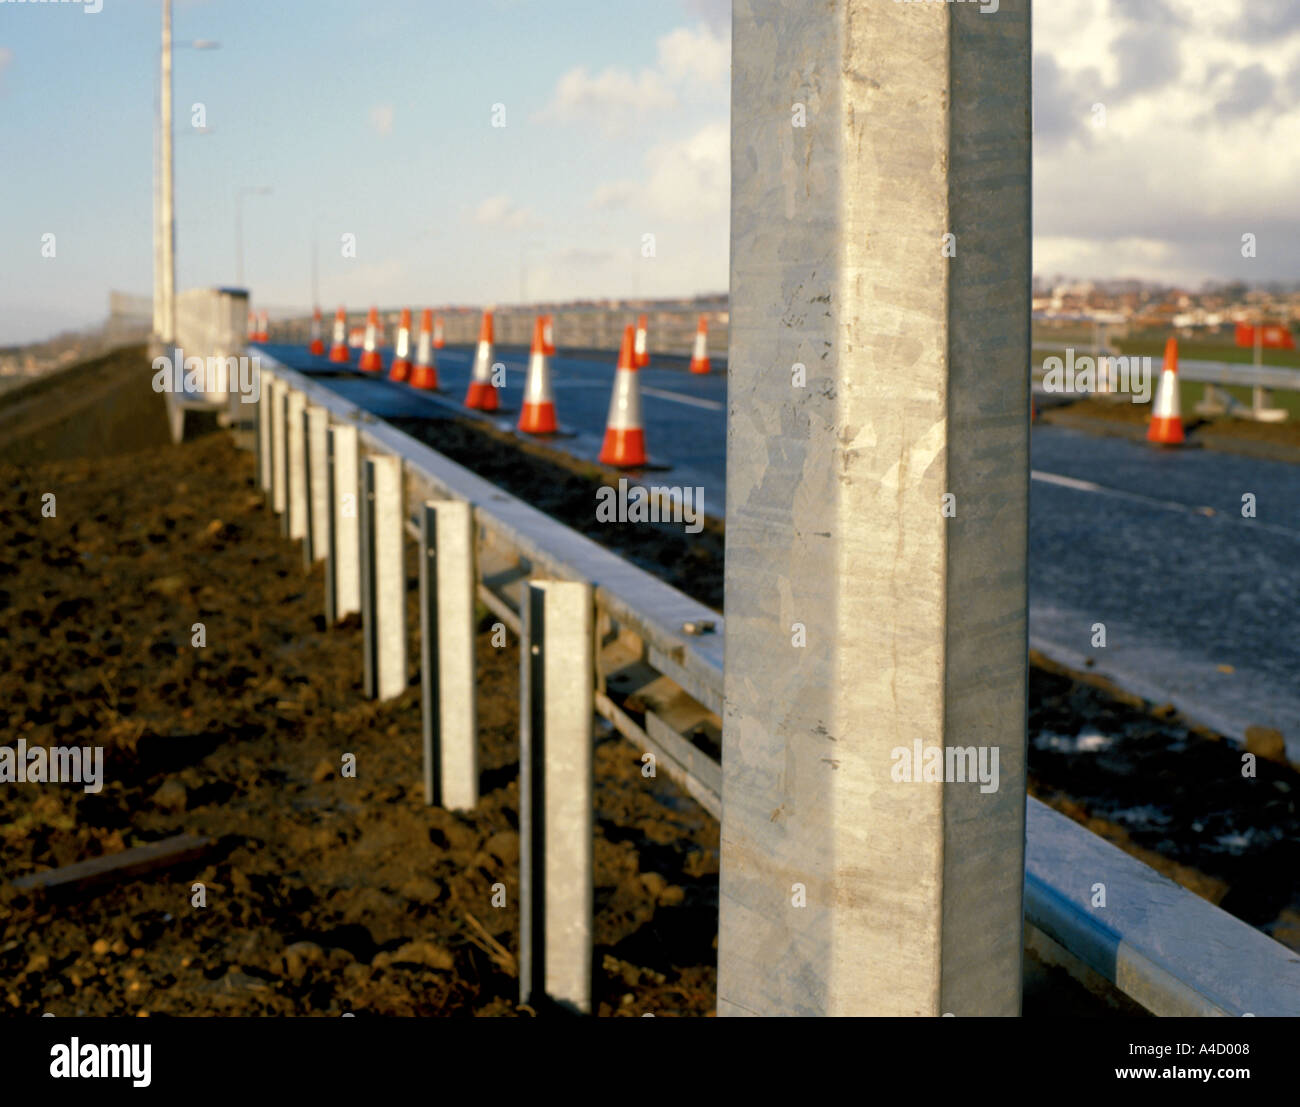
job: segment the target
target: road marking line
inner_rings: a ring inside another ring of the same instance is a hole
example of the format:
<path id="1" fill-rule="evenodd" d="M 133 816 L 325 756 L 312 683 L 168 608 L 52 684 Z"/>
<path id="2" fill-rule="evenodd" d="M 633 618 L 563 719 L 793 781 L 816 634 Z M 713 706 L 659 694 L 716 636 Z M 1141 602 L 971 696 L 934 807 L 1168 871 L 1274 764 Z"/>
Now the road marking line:
<path id="1" fill-rule="evenodd" d="M 668 400 L 711 410 L 725 410 L 725 405 L 720 402 L 693 397 L 674 392 L 654 388 L 642 385 L 641 393 Z"/>
<path id="2" fill-rule="evenodd" d="M 1163 500 L 1124 490 L 1107 487 L 1096 483 L 1038 470 L 1031 470 L 1031 479 L 1062 487 L 1109 496 L 1177 512 L 1215 519 L 1227 519 L 1236 518 L 1232 514 L 1221 512 L 1206 506 L 1194 506 L 1174 501 Z M 1252 527 L 1300 539 L 1300 531 L 1290 528 L 1253 520 L 1244 520 Z"/>

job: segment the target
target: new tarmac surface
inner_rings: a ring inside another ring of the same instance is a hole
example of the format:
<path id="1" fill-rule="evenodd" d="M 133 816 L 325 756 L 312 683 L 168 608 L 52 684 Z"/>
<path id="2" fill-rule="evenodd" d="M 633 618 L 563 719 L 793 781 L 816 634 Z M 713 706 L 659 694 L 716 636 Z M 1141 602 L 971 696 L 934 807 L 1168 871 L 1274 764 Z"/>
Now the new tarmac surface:
<path id="1" fill-rule="evenodd" d="M 1161 451 L 1136 442 L 1037 424 L 1031 438 L 1030 559 L 1030 645 L 1067 665 L 1088 667 L 1149 700 L 1170 702 L 1193 719 L 1239 740 L 1252 724 L 1282 731 L 1290 760 L 1300 762 L 1300 637 L 1300 571 L 1300 466 L 1201 450 Z M 705 512 L 723 518 L 725 500 L 726 380 L 723 361 L 707 376 L 686 373 L 684 359 L 662 359 L 639 372 L 650 469 L 641 482 L 703 488 Z M 550 444 L 579 458 L 595 461 L 601 446 L 614 371 L 614 356 L 581 352 L 550 359 L 561 435 Z M 379 417 L 434 415 L 461 407 L 474 350 L 450 347 L 436 353 L 442 391 L 435 398 L 346 367 L 329 381 L 330 388 Z M 494 355 L 507 372 L 495 425 L 510 430 L 518 419 L 528 355 L 523 349 L 498 348 Z M 287 366 L 316 374 L 340 369 L 296 346 L 265 344 L 261 348 Z M 1247 493 L 1254 497 L 1254 518 L 1243 514 Z M 384 351 L 385 376 L 392 351 Z"/>

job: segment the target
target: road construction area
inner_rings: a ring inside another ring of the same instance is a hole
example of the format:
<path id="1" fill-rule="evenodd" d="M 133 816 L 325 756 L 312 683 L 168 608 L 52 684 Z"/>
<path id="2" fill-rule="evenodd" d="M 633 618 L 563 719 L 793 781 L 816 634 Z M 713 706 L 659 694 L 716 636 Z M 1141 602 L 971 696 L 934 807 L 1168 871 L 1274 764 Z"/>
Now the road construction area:
<path id="1" fill-rule="evenodd" d="M 105 748 L 102 790 L 31 782 L 0 789 L 0 954 L 6 1010 L 31 1014 L 531 1014 L 518 1004 L 518 657 L 513 634 L 496 644 L 485 616 L 476 643 L 482 802 L 471 812 L 451 813 L 422 802 L 419 685 L 388 703 L 363 699 L 358 622 L 326 629 L 320 565 L 305 572 L 299 547 L 284 538 L 254 481 L 254 458 L 227 432 L 208 432 L 181 446 L 113 444 L 0 466 L 6 546 L 0 558 L 0 692 L 5 732 L 32 745 Z M 1225 909 L 1300 951 L 1300 775 L 1280 760 L 1261 759 L 1256 777 L 1242 777 L 1239 749 L 1163 705 L 1126 695 L 1090 673 L 1067 671 L 1038 656 L 1030 672 L 1029 775 L 1032 794 Z M 602 729 L 595 754 L 595 1011 L 605 1015 L 709 1015 L 715 999 L 718 824 L 666 778 L 645 779 L 639 750 Z M 594 524 L 594 494 L 612 475 L 595 464 L 524 444 L 479 419 L 394 414 L 405 431 L 720 609 L 725 521 L 690 537 L 668 524 Z M 1025 1014 L 1108 1014 L 1115 1008 L 1028 956 Z M 114 857 L 185 836 L 202 844 L 142 879 L 113 868 Z M 97 880 L 41 893 L 29 881 L 79 863 L 98 866 Z M 126 380 L 144 357 L 136 350 L 101 368 Z M 415 557 L 408 562 L 409 623 L 415 626 Z M 397 389 L 369 379 L 348 386 L 391 397 Z"/>
<path id="2" fill-rule="evenodd" d="M 1291 761 L 1300 763 L 1300 684 L 1292 676 L 1300 659 L 1300 647 L 1282 633 L 1300 606 L 1300 579 L 1290 569 L 1300 551 L 1300 464 L 1198 448 L 1160 449 L 1129 437 L 1103 435 L 1041 422 L 1033 428 L 1030 530 L 1030 635 L 1035 648 L 1074 667 L 1089 666 L 1147 699 L 1168 700 L 1188 715 L 1239 741 L 1253 728 L 1283 735 Z M 725 372 L 697 375 L 685 371 L 685 359 L 662 360 L 639 372 L 646 440 L 652 466 L 632 474 L 640 483 L 702 489 L 706 514 L 724 520 L 727 398 Z M 413 424 L 463 409 L 474 351 L 468 346 L 437 351 L 441 391 L 432 395 L 310 355 L 300 346 L 266 344 L 260 347 L 285 366 L 329 377 L 331 389 L 376 415 Z M 605 430 L 615 358 L 586 353 L 551 358 L 551 372 L 561 435 L 544 439 L 549 450 L 595 464 Z M 508 434 L 517 424 L 529 357 L 525 349 L 498 348 L 492 357 L 506 369 L 499 412 L 472 416 Z M 382 351 L 382 365 L 391 365 L 392 350 Z"/>

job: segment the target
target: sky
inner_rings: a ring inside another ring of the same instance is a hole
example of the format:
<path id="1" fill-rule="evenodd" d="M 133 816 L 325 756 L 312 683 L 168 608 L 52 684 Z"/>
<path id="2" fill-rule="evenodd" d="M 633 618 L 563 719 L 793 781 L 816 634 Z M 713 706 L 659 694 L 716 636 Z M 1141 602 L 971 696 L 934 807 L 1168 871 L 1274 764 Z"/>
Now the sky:
<path id="1" fill-rule="evenodd" d="M 272 188 L 244 198 L 244 278 L 258 302 L 275 308 L 310 305 L 312 242 L 316 242 L 321 303 L 473 303 L 722 292 L 728 282 L 730 4 L 724 0 L 324 0 L 270 3 L 247 0 L 174 0 L 177 288 L 236 284 L 236 194 L 239 189 Z M 1035 270 L 1084 277 L 1137 277 L 1198 285 L 1204 279 L 1296 280 L 1300 235 L 1300 0 L 1041 0 L 1035 6 Z M 109 288 L 150 295 L 154 118 L 160 0 L 103 0 L 94 14 L 76 3 L 0 4 L 0 345 L 32 340 L 103 319 Z M 1258 257 L 1241 257 L 1241 234 L 1257 235 Z M 41 256 L 46 234 L 54 234 L 54 258 Z M 217 49 L 183 48 L 199 39 L 220 43 Z M 353 236 L 356 257 L 344 257 L 344 236 Z"/>

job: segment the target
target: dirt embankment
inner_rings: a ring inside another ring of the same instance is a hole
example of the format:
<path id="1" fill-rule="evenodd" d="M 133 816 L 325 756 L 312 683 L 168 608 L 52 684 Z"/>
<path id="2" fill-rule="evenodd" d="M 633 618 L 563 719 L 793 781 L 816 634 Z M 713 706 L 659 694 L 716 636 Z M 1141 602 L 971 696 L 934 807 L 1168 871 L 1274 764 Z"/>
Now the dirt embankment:
<path id="1" fill-rule="evenodd" d="M 178 448 L 147 449 L 102 460 L 1 468 L 0 706 L 6 738 L 48 746 L 105 746 L 105 785 L 96 795 L 75 784 L 0 785 L 0 1009 L 12 1013 L 311 1014 L 509 1014 L 517 1011 L 517 654 L 513 643 L 494 649 L 485 630 L 477 644 L 483 800 L 472 813 L 425 807 L 420 784 L 419 687 L 384 705 L 362 699 L 358 627 L 324 628 L 321 568 L 304 574 L 298 547 L 284 540 L 253 485 L 253 459 L 220 433 Z M 596 999 L 599 1014 L 706 1014 L 712 1011 L 718 826 L 666 780 L 644 780 L 637 750 L 607 734 L 596 747 Z M 49 902 L 11 887 L 15 877 L 182 833 L 210 836 L 217 848 L 198 865 L 116 885 L 78 903 Z M 342 776 L 343 754 L 356 756 L 356 778 Z M 492 884 L 505 884 L 506 906 L 493 907 Z M 55 493 L 55 516 L 42 516 L 44 493 Z M 205 885 L 206 907 L 193 907 L 194 883 Z M 207 645 L 192 645 L 201 622 Z"/>
<path id="2" fill-rule="evenodd" d="M 55 370 L 0 395 L 0 461 L 18 464 L 105 456 L 169 442 L 163 395 L 152 390 L 152 374 L 144 347 L 128 347 L 71 367 Z"/>

